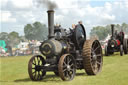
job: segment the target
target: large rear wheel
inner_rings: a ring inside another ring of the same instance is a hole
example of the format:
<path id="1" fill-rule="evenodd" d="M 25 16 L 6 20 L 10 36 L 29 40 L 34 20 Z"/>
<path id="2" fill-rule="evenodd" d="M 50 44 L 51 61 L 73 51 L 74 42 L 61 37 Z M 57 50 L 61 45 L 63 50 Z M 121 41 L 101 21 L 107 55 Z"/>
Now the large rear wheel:
<path id="1" fill-rule="evenodd" d="M 86 40 L 83 47 L 83 65 L 85 70 L 88 75 L 95 75 L 100 72 L 102 67 L 103 61 L 102 49 L 100 44 L 98 40 Z"/>
<path id="2" fill-rule="evenodd" d="M 35 81 L 39 81 L 43 79 L 43 77 L 47 74 L 45 73 L 47 72 L 40 68 L 46 64 L 46 63 L 43 57 L 39 55 L 34 55 L 36 56 L 33 56 L 30 60 L 28 64 L 28 72 L 31 79 L 31 80 Z"/>
<path id="3" fill-rule="evenodd" d="M 60 76 L 62 80 L 67 81 L 72 80 L 74 78 L 76 71 L 76 67 L 74 57 L 69 54 L 66 54 L 62 55 L 59 61 L 58 68 L 59 76 Z"/>

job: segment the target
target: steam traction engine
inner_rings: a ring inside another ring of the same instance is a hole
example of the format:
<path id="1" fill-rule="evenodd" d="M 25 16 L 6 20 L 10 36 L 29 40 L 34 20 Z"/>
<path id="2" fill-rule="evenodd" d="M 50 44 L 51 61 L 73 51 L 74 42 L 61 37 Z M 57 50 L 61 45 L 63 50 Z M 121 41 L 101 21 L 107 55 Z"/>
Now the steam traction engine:
<path id="1" fill-rule="evenodd" d="M 122 29 L 118 34 L 117 31 L 114 31 L 114 26 L 112 23 L 111 27 L 112 33 L 111 39 L 109 39 L 107 45 L 105 47 L 105 54 L 106 56 L 111 55 L 115 52 L 120 52 L 120 55 L 123 56 L 123 51 L 125 55 L 126 54 L 128 53 L 128 48 L 127 41 L 128 43 L 127 39 L 124 38 L 124 33 Z"/>
<path id="2" fill-rule="evenodd" d="M 40 51 L 43 55 L 44 56 L 38 55 L 36 55 L 31 58 L 28 64 L 28 72 L 31 79 L 31 80 L 36 81 L 42 80 L 44 76 L 45 76 L 47 71 L 53 71 L 55 74 L 56 75 L 60 76 L 62 80 L 68 81 L 73 79 L 76 73 L 76 69 L 85 69 L 86 73 L 89 75 L 95 75 L 101 71 L 102 65 L 102 49 L 100 44 L 98 40 L 86 40 L 86 34 L 84 26 L 81 24 L 76 25 L 75 29 L 70 29 L 70 31 L 72 32 L 68 33 L 63 29 L 59 26 L 54 27 L 54 11 L 52 10 L 48 10 L 48 27 L 49 31 L 48 40 L 45 40 L 40 46 Z"/>

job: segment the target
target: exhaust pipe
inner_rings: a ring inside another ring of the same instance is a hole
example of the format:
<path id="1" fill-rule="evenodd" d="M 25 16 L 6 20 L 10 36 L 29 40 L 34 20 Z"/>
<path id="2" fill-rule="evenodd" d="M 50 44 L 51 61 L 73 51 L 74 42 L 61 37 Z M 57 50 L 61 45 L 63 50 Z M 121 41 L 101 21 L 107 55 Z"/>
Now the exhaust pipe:
<path id="1" fill-rule="evenodd" d="M 48 37 L 49 39 L 54 37 L 54 10 L 49 10 L 47 11 L 48 15 L 48 28 L 49 32 Z"/>
<path id="2" fill-rule="evenodd" d="M 114 24 L 111 24 L 111 28 L 112 34 L 112 38 L 114 38 Z"/>

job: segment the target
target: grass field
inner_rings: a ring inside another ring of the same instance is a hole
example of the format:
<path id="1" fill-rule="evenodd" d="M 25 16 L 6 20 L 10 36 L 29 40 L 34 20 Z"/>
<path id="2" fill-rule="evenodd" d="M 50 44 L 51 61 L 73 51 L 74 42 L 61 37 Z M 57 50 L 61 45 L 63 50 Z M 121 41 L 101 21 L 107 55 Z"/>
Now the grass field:
<path id="1" fill-rule="evenodd" d="M 128 55 L 123 56 L 119 56 L 118 53 L 116 54 L 108 57 L 104 56 L 104 62 L 102 72 L 95 76 L 88 76 L 85 72 L 84 70 L 78 70 L 76 75 L 74 79 L 71 81 L 63 81 L 58 77 L 53 74 L 53 72 L 48 72 L 46 76 L 43 81 L 35 82 L 31 81 L 28 75 L 27 69 L 29 58 L 30 60 L 30 56 L 23 56 L 25 57 L 20 56 L 16 57 L 12 57 L 0 58 L 0 85 L 128 85 Z"/>

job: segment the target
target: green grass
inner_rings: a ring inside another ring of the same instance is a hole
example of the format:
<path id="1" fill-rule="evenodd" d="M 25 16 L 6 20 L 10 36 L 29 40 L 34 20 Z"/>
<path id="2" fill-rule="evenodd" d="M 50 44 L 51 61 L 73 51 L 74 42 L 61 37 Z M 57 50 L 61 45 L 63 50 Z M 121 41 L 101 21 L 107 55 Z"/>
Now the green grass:
<path id="1" fill-rule="evenodd" d="M 23 56 L 16 57 L 12 57 L 0 58 L 0 85 L 128 85 L 128 55 L 120 56 L 117 54 L 107 57 L 105 55 L 104 59 L 102 72 L 95 76 L 88 76 L 85 72 L 84 70 L 78 70 L 76 75 L 74 79 L 71 81 L 63 81 L 58 77 L 53 74 L 53 72 L 48 72 L 44 80 L 36 82 L 30 80 L 27 70 L 28 62 L 31 57 L 30 56 L 26 56 L 22 57 Z"/>

